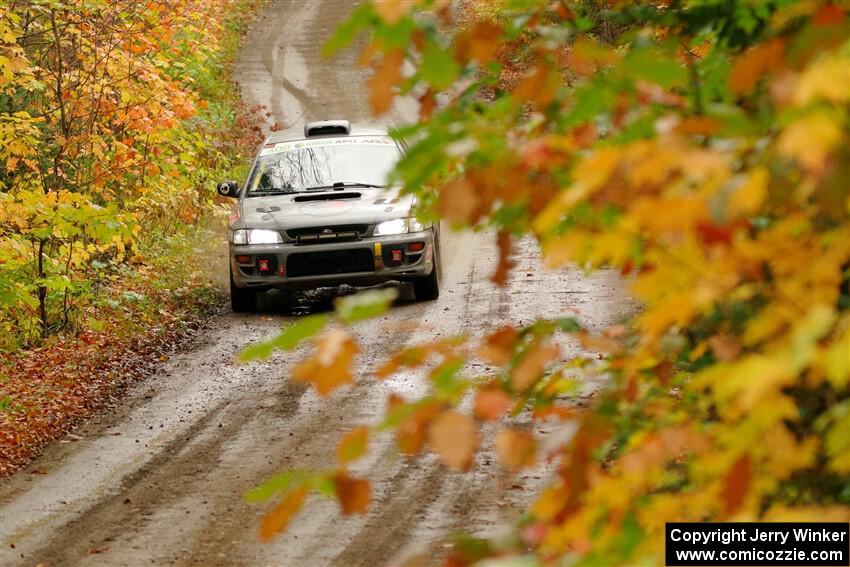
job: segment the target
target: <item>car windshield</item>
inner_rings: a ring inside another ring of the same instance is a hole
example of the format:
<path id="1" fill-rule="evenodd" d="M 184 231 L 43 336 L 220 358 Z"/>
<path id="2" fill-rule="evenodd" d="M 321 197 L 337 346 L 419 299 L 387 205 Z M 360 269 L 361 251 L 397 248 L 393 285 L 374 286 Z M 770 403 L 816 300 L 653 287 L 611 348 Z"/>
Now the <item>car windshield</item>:
<path id="1" fill-rule="evenodd" d="M 380 187 L 386 185 L 387 176 L 400 157 L 399 149 L 393 140 L 387 137 L 354 136 L 343 138 L 336 138 L 265 144 L 247 185 L 249 195 L 298 192 L 348 186 Z"/>

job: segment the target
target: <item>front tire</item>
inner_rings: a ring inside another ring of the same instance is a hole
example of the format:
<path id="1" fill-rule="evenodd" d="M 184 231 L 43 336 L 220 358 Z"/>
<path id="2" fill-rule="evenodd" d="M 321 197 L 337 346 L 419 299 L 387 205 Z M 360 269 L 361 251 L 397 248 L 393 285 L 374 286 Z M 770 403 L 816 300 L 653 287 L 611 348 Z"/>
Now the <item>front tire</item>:
<path id="1" fill-rule="evenodd" d="M 432 301 L 438 299 L 439 295 L 439 286 L 437 264 L 436 257 L 435 259 L 434 266 L 430 275 L 420 278 L 415 279 L 413 282 L 415 298 L 419 301 Z"/>
<path id="2" fill-rule="evenodd" d="M 257 301 L 256 293 L 253 290 L 240 288 L 235 286 L 231 275 L 230 286 L 230 294 L 232 311 L 236 313 L 244 313 L 256 311 Z"/>

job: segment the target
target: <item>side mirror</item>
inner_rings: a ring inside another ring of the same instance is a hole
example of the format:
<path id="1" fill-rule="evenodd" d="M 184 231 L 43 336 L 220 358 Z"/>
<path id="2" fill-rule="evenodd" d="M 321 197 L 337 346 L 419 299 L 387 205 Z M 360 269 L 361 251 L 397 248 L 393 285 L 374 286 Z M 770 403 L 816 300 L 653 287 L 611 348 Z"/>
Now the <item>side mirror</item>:
<path id="1" fill-rule="evenodd" d="M 221 195 L 226 197 L 237 198 L 239 194 L 239 187 L 236 181 L 228 180 L 220 182 L 217 186 L 217 192 Z"/>

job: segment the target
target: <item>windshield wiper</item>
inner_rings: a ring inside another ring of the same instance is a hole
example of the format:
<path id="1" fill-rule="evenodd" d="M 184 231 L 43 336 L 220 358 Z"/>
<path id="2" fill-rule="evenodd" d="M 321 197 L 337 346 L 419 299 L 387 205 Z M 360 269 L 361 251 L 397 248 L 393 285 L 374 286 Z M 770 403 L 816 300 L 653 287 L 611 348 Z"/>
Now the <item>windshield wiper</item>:
<path id="1" fill-rule="evenodd" d="M 276 188 L 278 189 L 268 189 L 249 191 L 247 196 L 263 196 L 285 194 L 289 194 L 297 192 L 292 189 Z"/>
<path id="2" fill-rule="evenodd" d="M 383 188 L 386 186 L 367 183 L 357 182 L 335 182 L 334 184 L 328 185 L 309 187 L 303 190 L 306 191 L 317 191 L 333 189 L 334 190 L 342 190 L 348 187 L 377 188 Z"/>

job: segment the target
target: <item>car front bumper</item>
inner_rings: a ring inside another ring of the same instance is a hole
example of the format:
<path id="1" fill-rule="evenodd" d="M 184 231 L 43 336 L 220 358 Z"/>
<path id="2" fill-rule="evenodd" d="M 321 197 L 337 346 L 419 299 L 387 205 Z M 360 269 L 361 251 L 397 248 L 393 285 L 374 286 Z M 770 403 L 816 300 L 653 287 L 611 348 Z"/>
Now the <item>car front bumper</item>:
<path id="1" fill-rule="evenodd" d="M 393 280 L 403 281 L 429 275 L 434 268 L 435 254 L 435 238 L 433 228 L 420 232 L 317 244 L 284 243 L 259 245 L 230 245 L 230 266 L 233 283 L 237 288 L 254 288 L 259 290 L 275 288 L 305 289 L 346 284 L 357 285 L 373 285 Z"/>

